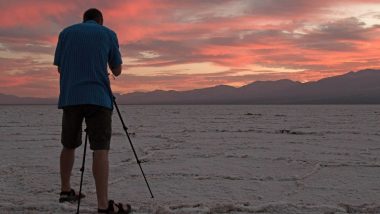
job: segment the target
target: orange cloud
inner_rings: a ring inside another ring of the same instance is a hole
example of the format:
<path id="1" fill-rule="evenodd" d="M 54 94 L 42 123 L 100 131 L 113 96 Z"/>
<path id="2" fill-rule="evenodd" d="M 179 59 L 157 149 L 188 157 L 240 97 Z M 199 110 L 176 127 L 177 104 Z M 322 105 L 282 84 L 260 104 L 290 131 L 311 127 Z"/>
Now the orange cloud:
<path id="1" fill-rule="evenodd" d="M 21 0 L 0 3 L 2 10 L 0 19 L 0 93 L 36 96 L 56 96 L 58 92 L 58 75 L 51 63 L 58 34 L 65 26 L 81 22 L 82 13 L 89 7 L 96 7 L 104 11 L 105 25 L 117 32 L 125 63 L 124 68 L 125 74 L 114 83 L 114 90 L 125 93 L 137 90 L 171 89 L 184 90 L 223 84 L 238 86 L 257 80 L 273 80 L 285 78 L 301 81 L 310 81 L 350 71 L 373 67 L 380 67 L 380 59 L 378 55 L 380 47 L 380 2 L 373 0 L 339 0 L 335 1 L 285 0 L 277 1 L 255 0 L 195 0 L 187 1 L 153 0 L 129 1 L 120 0 L 106 1 L 97 0 L 37 1 Z M 201 63 L 207 63 L 215 66 L 212 72 L 207 70 L 194 72 L 193 67 L 172 72 L 172 66 L 183 65 L 194 66 Z M 368 12 L 342 15 L 335 12 L 342 6 L 353 11 L 357 8 L 364 8 Z M 154 68 L 158 72 L 154 74 L 142 74 L 143 69 Z"/>
<path id="2" fill-rule="evenodd" d="M 11 27 L 23 27 L 30 26 L 34 27 L 43 24 L 45 24 L 50 21 L 49 18 L 53 18 L 58 19 L 60 14 L 65 13 L 75 5 L 62 1 L 9 1 L 1 4 L 2 12 L 0 15 L 0 25 L 2 28 Z"/>

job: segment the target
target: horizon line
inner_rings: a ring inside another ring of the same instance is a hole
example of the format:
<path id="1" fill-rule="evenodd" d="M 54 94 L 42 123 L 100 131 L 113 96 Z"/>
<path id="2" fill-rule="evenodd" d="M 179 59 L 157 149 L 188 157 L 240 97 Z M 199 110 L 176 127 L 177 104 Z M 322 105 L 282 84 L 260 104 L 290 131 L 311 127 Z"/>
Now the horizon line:
<path id="1" fill-rule="evenodd" d="M 355 71 L 349 71 L 345 73 L 337 75 L 334 75 L 316 80 L 303 82 L 290 79 L 286 79 L 268 80 L 259 80 L 237 87 L 231 85 L 225 84 L 215 85 L 207 87 L 201 88 L 195 88 L 187 90 L 176 90 L 172 89 L 168 90 L 157 89 L 149 91 L 136 91 L 124 93 L 116 92 L 113 93 L 115 94 L 122 95 L 122 96 L 135 93 L 148 93 L 160 91 L 168 92 L 172 91 L 177 92 L 183 92 L 195 90 L 205 89 L 212 88 L 220 86 L 226 86 L 231 87 L 236 89 L 239 88 L 258 82 L 274 82 L 286 80 L 291 81 L 297 83 L 304 84 L 317 82 L 322 80 L 325 79 L 342 76 L 346 75 L 350 73 L 354 73 L 366 71 L 376 71 L 380 69 L 380 68 L 368 68 L 364 69 Z M 45 99 L 58 99 L 59 94 L 56 95 L 58 96 L 52 97 L 43 97 L 25 96 L 21 96 L 13 94 L 8 94 L 0 92 L 1 95 L 10 96 L 14 96 L 20 98 L 24 98 Z"/>

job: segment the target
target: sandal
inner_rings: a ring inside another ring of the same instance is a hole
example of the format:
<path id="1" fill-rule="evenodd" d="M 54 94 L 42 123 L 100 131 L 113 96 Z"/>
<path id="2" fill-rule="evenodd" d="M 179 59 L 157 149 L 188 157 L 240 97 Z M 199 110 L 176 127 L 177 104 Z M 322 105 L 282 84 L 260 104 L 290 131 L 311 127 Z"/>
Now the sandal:
<path id="1" fill-rule="evenodd" d="M 60 193 L 59 202 L 61 203 L 65 202 L 69 202 L 71 203 L 75 202 L 80 198 L 78 197 L 83 198 L 86 196 L 83 194 L 80 195 L 80 196 L 76 194 L 74 190 L 72 188 L 71 190 L 66 192 L 62 192 Z"/>
<path id="2" fill-rule="evenodd" d="M 98 213 L 115 214 L 126 214 L 130 213 L 132 209 L 131 210 L 131 205 L 127 204 L 125 210 L 122 203 L 118 203 L 116 204 L 113 200 L 109 200 L 108 204 L 108 208 L 106 209 L 98 209 Z M 114 206 L 114 204 L 117 208 L 117 211 L 115 211 Z"/>

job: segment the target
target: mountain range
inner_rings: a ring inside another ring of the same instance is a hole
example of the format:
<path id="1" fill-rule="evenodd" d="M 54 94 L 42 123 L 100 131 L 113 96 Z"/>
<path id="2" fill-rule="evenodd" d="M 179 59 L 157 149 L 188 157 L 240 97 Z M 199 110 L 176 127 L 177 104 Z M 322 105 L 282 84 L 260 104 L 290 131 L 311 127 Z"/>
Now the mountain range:
<path id="1" fill-rule="evenodd" d="M 380 104 L 380 70 L 369 69 L 347 73 L 342 75 L 325 78 L 317 81 L 303 83 L 286 79 L 274 81 L 257 81 L 238 88 L 225 85 L 220 85 L 213 87 L 183 91 L 168 91 L 158 90 L 150 92 L 135 92 L 123 95 L 119 94 L 115 94 L 116 98 L 118 104 Z M 0 94 L 0 104 L 57 104 L 57 98 L 42 98 L 20 97 L 9 95 Z"/>

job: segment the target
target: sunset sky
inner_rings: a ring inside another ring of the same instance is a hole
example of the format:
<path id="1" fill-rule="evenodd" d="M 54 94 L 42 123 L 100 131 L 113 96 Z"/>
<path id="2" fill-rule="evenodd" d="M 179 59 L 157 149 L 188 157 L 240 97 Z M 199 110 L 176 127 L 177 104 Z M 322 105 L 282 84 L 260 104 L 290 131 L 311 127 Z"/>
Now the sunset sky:
<path id="1" fill-rule="evenodd" d="M 81 22 L 83 11 L 94 6 L 103 12 L 105 26 L 109 27 L 117 33 L 123 58 L 123 74 L 112 82 L 113 91 L 124 93 L 136 91 L 169 90 L 186 90 L 213 86 L 222 84 L 239 86 L 260 80 L 290 79 L 305 82 L 367 68 L 380 68 L 380 0 L 214 0 L 114 0 L 110 1 L 98 0 L 0 0 L 0 80 L 0 93 L 22 96 L 47 97 L 57 97 L 59 92 L 59 75 L 52 64 L 55 47 L 59 32 L 67 26 Z"/>

